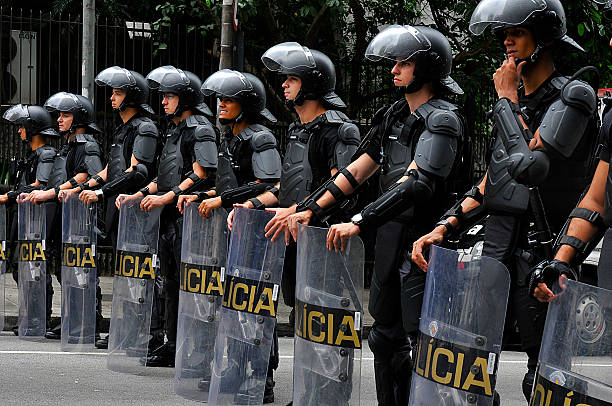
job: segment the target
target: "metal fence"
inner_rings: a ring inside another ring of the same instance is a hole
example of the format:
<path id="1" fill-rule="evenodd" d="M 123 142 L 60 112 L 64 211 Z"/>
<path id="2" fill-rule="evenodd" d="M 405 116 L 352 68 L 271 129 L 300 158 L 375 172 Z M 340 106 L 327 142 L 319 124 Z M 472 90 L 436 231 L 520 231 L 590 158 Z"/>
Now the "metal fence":
<path id="1" fill-rule="evenodd" d="M 9 106 L 17 103 L 42 104 L 51 95 L 58 91 L 81 92 L 81 44 L 82 20 L 80 15 L 54 15 L 0 6 L 0 115 Z M 203 79 L 218 69 L 218 60 L 213 51 L 213 40 L 183 25 L 174 24 L 154 30 L 149 23 L 139 22 L 98 20 L 96 26 L 95 68 L 97 73 L 108 66 L 117 65 L 146 74 L 156 67 L 169 64 L 191 71 Z M 338 80 L 337 91 L 349 105 L 352 101 L 360 104 L 355 116 L 364 135 L 369 127 L 371 117 L 380 107 L 402 97 L 394 91 L 388 66 L 366 63 L 359 75 L 357 101 L 350 100 L 350 75 L 351 61 L 337 61 Z M 488 126 L 482 106 L 492 106 L 491 89 L 482 89 L 478 95 L 467 95 L 459 101 L 466 119 L 471 148 L 475 155 L 474 175 L 479 176 L 483 173 L 488 144 Z M 10 161 L 23 157 L 27 147 L 20 142 L 15 130 L 0 119 L 0 184 L 7 184 L 11 169 Z M 105 133 L 98 138 L 104 151 L 108 150 L 113 129 L 118 123 L 118 117 L 112 113 L 109 101 L 110 89 L 95 86 L 94 103 L 97 113 L 97 123 Z M 280 122 L 272 127 L 277 135 L 282 151 L 286 142 L 287 122 Z M 270 110 L 279 117 L 288 117 L 277 102 Z M 158 111 L 161 100 L 152 95 L 151 104 Z M 165 123 L 160 117 L 156 118 L 163 130 Z M 269 82 L 275 87 L 281 83 L 276 79 Z M 160 50 L 159 43 L 166 44 Z"/>

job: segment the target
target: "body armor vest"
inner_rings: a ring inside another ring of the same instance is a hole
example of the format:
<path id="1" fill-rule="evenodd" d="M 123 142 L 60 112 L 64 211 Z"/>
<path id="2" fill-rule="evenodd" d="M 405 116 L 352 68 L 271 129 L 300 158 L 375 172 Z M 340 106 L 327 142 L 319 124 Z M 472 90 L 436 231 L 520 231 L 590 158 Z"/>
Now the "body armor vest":
<path id="1" fill-rule="evenodd" d="M 301 126 L 297 129 L 295 124 L 292 124 L 289 129 L 289 139 L 281 173 L 281 177 L 280 181 L 281 185 L 279 199 L 280 207 L 288 207 L 295 203 L 300 202 L 311 193 L 313 178 L 312 170 L 308 157 L 310 142 L 312 138 L 312 127 Z"/>
<path id="2" fill-rule="evenodd" d="M 217 196 L 224 192 L 240 186 L 236 175 L 239 169 L 237 160 L 234 156 L 235 153 L 240 150 L 241 141 L 233 138 L 233 134 L 232 138 L 226 137 L 219 149 L 216 178 L 216 186 Z"/>
<path id="3" fill-rule="evenodd" d="M 172 133 L 168 136 L 163 148 L 159 163 L 158 188 L 159 192 L 165 192 L 169 191 L 174 187 L 179 185 L 182 180 L 183 164 L 183 159 L 180 146 L 182 138 L 182 133 L 175 128 Z"/>
<path id="4" fill-rule="evenodd" d="M 111 145 L 109 153 L 109 159 L 107 171 L 107 182 L 110 182 L 116 179 L 127 169 L 123 151 L 124 144 L 122 142 L 118 143 L 115 143 Z"/>
<path id="5" fill-rule="evenodd" d="M 53 188 L 57 187 L 64 183 L 68 180 L 67 172 L 66 168 L 67 158 L 69 151 L 69 147 L 67 143 L 61 147 L 56 156 L 53 165 L 49 178 L 48 187 Z"/>
<path id="6" fill-rule="evenodd" d="M 32 183 L 36 180 L 35 176 L 38 162 L 38 156 L 35 151 L 30 151 L 26 157 L 20 160 L 17 164 L 16 189 L 19 189 Z"/>

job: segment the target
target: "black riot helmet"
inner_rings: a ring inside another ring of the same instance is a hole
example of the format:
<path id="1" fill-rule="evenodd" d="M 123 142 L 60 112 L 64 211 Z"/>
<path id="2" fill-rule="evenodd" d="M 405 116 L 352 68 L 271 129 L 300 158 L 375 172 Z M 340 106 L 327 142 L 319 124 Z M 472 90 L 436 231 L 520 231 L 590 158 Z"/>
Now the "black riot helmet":
<path id="1" fill-rule="evenodd" d="M 272 122 L 276 122 L 276 118 L 270 113 L 266 107 L 266 93 L 263 83 L 255 76 L 249 73 L 239 72 L 234 70 L 224 69 L 214 73 L 206 79 L 201 88 L 202 93 L 206 96 L 214 95 L 218 98 L 222 98 L 226 97 L 238 100 L 241 104 L 242 112 L 234 121 L 239 122 L 243 117 L 243 113 L 252 117 L 260 116 Z"/>
<path id="2" fill-rule="evenodd" d="M 481 35 L 489 26 L 495 34 L 503 33 L 506 28 L 522 26 L 532 31 L 537 48 L 527 60 L 534 63 L 542 51 L 547 47 L 549 43 L 558 41 L 569 45 L 573 48 L 583 52 L 583 48 L 567 35 L 566 18 L 562 3 L 558 0 L 481 0 L 472 14 L 469 26 L 470 31 L 476 35 Z"/>
<path id="3" fill-rule="evenodd" d="M 261 60 L 269 70 L 285 75 L 298 76 L 301 80 L 301 89 L 294 101 L 287 101 L 291 104 L 302 105 L 305 100 L 319 100 L 333 108 L 343 108 L 347 106 L 335 92 L 336 76 L 335 68 L 331 60 L 322 52 L 305 47 L 296 42 L 286 42 L 273 46 L 262 55 Z"/>
<path id="4" fill-rule="evenodd" d="M 147 75 L 146 80 L 149 88 L 163 93 L 169 93 L 176 94 L 179 98 L 179 103 L 175 112 L 168 116 L 173 117 L 178 116 L 187 110 L 192 110 L 211 117 L 213 116 L 212 112 L 204 102 L 203 96 L 200 90 L 201 86 L 201 80 L 194 74 L 188 71 L 184 71 L 169 65 L 156 68 Z"/>
<path id="5" fill-rule="evenodd" d="M 434 83 L 438 82 L 452 92 L 458 94 L 463 94 L 463 90 L 450 76 L 452 69 L 452 51 L 448 40 L 438 31 L 432 28 L 423 26 L 397 25 L 392 25 L 381 31 L 368 45 L 365 55 L 367 59 L 374 61 L 386 59 L 396 62 L 411 60 L 415 62 L 415 68 L 412 82 L 401 90 L 405 93 L 413 93 L 420 90 L 424 84 L 430 82 Z"/>
<path id="6" fill-rule="evenodd" d="M 123 101 L 118 110 L 123 111 L 130 106 L 138 108 L 152 114 L 153 110 L 148 104 L 149 92 L 149 88 L 146 81 L 142 75 L 134 71 L 125 69 L 118 66 L 113 66 L 105 69 L 96 76 L 95 83 L 100 86 L 107 86 L 114 89 L 120 89 L 126 91 L 126 96 Z"/>
<path id="7" fill-rule="evenodd" d="M 53 137 L 58 137 L 59 133 L 54 128 L 55 124 L 53 119 L 49 112 L 42 107 L 38 106 L 29 106 L 18 104 L 10 108 L 3 114 L 3 118 L 12 124 L 25 127 L 26 133 L 26 141 L 30 141 L 33 135 L 39 135 Z"/>
<path id="8" fill-rule="evenodd" d="M 94 132 L 100 133 L 101 131 L 95 123 L 95 112 L 93 104 L 89 99 L 83 96 L 65 92 L 60 92 L 53 95 L 46 100 L 44 106 L 47 111 L 54 112 L 73 113 L 73 120 L 69 132 L 74 132 L 78 128 L 86 128 Z"/>

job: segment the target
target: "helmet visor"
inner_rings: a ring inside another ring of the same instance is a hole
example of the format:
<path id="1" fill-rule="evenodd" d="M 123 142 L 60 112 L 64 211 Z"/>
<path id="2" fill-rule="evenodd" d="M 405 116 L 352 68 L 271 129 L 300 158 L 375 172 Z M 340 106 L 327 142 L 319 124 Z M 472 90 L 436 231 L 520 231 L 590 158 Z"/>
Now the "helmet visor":
<path id="1" fill-rule="evenodd" d="M 310 50 L 296 42 L 286 42 L 274 46 L 269 49 L 262 55 L 261 59 L 264 64 L 269 70 L 281 73 L 291 73 L 292 70 L 303 68 L 314 69 L 316 65 L 314 58 Z"/>
<path id="2" fill-rule="evenodd" d="M 473 34 L 478 35 L 482 34 L 489 26 L 494 30 L 508 26 L 514 26 L 523 24 L 533 13 L 544 10 L 548 7 L 544 0 L 482 0 L 477 6 L 472 15 L 470 20 L 469 29 Z"/>
<path id="3" fill-rule="evenodd" d="M 129 70 L 117 66 L 113 66 L 105 69 L 97 75 L 95 79 L 95 83 L 100 86 L 108 86 L 112 88 L 121 89 L 126 87 L 135 85 L 136 83 L 135 79 Z"/>
<path id="4" fill-rule="evenodd" d="M 240 93 L 253 91 L 253 86 L 243 74 L 237 71 L 226 69 L 224 69 L 214 73 L 206 79 L 201 88 L 202 93 L 206 96 L 210 96 L 214 94 L 226 97 L 237 97 Z"/>
<path id="5" fill-rule="evenodd" d="M 21 104 L 13 106 L 4 112 L 3 118 L 13 124 L 18 125 L 22 125 L 29 117 L 29 113 L 27 107 Z"/>
<path id="6" fill-rule="evenodd" d="M 374 37 L 367 47 L 365 54 L 366 58 L 373 61 L 379 61 L 384 58 L 394 61 L 405 61 L 411 58 L 417 53 L 426 51 L 431 48 L 431 42 L 419 31 L 414 27 L 407 25 L 393 25 L 386 28 Z"/>
<path id="7" fill-rule="evenodd" d="M 184 86 L 189 85 L 190 81 L 186 74 L 183 71 L 172 66 L 162 66 L 151 71 L 146 78 L 149 89 L 171 92 L 174 91 L 179 91 L 180 89 L 184 89 Z"/>
<path id="8" fill-rule="evenodd" d="M 73 112 L 77 111 L 81 108 L 81 104 L 78 99 L 76 95 L 66 92 L 59 92 L 50 97 L 45 103 L 44 106 L 48 111 L 69 112 Z"/>

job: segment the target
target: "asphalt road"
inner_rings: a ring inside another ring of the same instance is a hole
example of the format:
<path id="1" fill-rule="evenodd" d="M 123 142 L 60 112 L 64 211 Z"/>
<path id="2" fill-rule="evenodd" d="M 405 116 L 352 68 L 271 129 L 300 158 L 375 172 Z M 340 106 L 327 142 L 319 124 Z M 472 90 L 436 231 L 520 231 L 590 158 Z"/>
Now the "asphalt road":
<path id="1" fill-rule="evenodd" d="M 149 368 L 146 376 L 137 376 L 112 372 L 106 368 L 106 352 L 96 349 L 83 353 L 74 354 L 61 352 L 59 342 L 45 340 L 38 342 L 20 340 L 9 332 L 2 332 L 0 336 L 0 404 L 5 405 L 130 405 L 187 405 L 196 403 L 179 398 L 173 391 L 174 370 L 167 368 Z M 527 405 L 519 387 L 526 367 L 526 358 L 522 353 L 504 352 L 501 357 L 497 386 L 502 398 L 502 405 L 514 406 Z M 293 340 L 289 338 L 280 338 L 281 362 L 276 374 L 275 405 L 285 405 L 291 400 Z M 361 405 L 376 405 L 372 355 L 365 341 L 364 345 L 362 370 Z M 600 372 L 612 375 L 612 365 L 606 364 Z"/>

